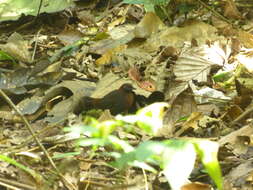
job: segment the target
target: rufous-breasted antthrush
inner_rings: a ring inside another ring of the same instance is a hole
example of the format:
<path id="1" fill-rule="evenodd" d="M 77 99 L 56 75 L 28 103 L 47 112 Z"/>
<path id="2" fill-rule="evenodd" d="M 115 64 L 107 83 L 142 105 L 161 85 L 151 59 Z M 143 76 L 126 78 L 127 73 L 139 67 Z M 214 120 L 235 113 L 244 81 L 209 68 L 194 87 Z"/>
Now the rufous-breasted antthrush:
<path id="1" fill-rule="evenodd" d="M 127 83 L 126 83 L 122 85 L 121 85 L 119 89 L 114 90 L 103 97 L 101 98 L 84 97 L 83 101 L 82 106 L 84 109 L 82 110 L 99 109 L 106 110 L 106 109 L 110 110 L 111 114 L 114 115 L 121 113 L 132 113 L 136 112 L 138 108 L 151 104 L 155 102 L 159 102 L 164 101 L 164 95 L 163 93 L 159 91 L 155 91 L 148 96 L 150 97 L 146 97 L 142 95 L 137 95 L 133 92 L 134 88 L 131 84 Z"/>
<path id="2" fill-rule="evenodd" d="M 127 83 L 126 83 L 122 85 L 121 85 L 119 89 L 115 90 L 112 91 L 103 97 L 101 98 L 84 97 L 84 108 L 85 110 L 96 109 L 103 109 L 101 110 L 109 109 L 112 115 L 115 115 L 121 113 L 128 112 L 130 109 L 135 103 L 135 93 L 133 92 L 134 88 L 131 84 Z"/>

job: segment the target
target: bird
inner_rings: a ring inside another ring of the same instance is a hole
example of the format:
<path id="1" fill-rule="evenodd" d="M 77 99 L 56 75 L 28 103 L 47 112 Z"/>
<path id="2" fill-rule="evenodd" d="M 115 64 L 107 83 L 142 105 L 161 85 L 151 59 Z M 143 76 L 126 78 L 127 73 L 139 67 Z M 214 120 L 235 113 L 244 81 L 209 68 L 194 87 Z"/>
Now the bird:
<path id="1" fill-rule="evenodd" d="M 151 104 L 157 102 L 163 102 L 165 100 L 165 96 L 163 92 L 159 91 L 155 91 L 153 92 L 148 96 L 147 100 L 147 104 Z"/>
<path id="2" fill-rule="evenodd" d="M 130 113 L 134 113 L 139 109 L 156 102 L 163 102 L 165 99 L 164 93 L 160 91 L 156 91 L 152 92 L 148 97 L 142 95 L 136 94 L 135 95 L 135 101 L 131 108 L 129 110 Z"/>
<path id="3" fill-rule="evenodd" d="M 137 94 L 135 97 L 135 101 L 137 105 L 138 104 L 139 107 L 144 107 L 151 104 L 156 102 L 160 102 L 164 101 L 165 97 L 163 92 L 159 91 L 155 91 L 153 92 L 147 97 L 146 97 L 142 95 Z"/>
<path id="4" fill-rule="evenodd" d="M 101 98 L 84 97 L 83 106 L 85 111 L 86 110 L 95 109 L 99 109 L 106 110 L 106 109 L 110 110 L 110 111 L 112 115 L 116 115 L 122 113 L 128 113 L 131 107 L 132 108 L 135 103 L 135 94 L 133 90 L 136 89 L 129 83 L 124 83 L 124 84 L 119 87 L 121 88 L 112 91 Z"/>

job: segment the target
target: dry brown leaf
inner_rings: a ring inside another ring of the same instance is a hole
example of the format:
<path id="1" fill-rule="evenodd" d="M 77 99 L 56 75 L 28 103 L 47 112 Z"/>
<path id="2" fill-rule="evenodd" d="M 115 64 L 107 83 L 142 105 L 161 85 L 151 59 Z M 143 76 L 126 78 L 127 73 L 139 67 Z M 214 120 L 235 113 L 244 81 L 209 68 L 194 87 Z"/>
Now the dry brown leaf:
<path id="1" fill-rule="evenodd" d="M 122 50 L 126 49 L 127 45 L 121 45 L 117 47 L 109 50 L 105 53 L 98 59 L 97 59 L 95 63 L 98 65 L 101 65 L 108 64 L 112 61 L 113 55 L 117 53 L 118 52 L 122 51 Z"/>
<path id="2" fill-rule="evenodd" d="M 247 32 L 240 30 L 238 33 L 238 38 L 241 43 L 247 48 L 253 48 L 253 35 Z"/>
<path id="3" fill-rule="evenodd" d="M 165 121 L 166 125 L 164 127 L 161 131 L 161 135 L 164 136 L 170 136 L 175 130 L 175 123 L 181 118 L 185 116 L 188 116 L 193 112 L 197 111 L 197 106 L 193 96 L 191 96 L 192 92 L 191 89 L 188 88 L 188 89 L 182 92 L 181 90 L 180 94 L 171 99 L 171 105 L 172 103 L 171 109 L 168 110 L 165 117 Z M 182 88 L 181 86 L 180 89 Z"/>
<path id="4" fill-rule="evenodd" d="M 203 114 L 200 112 L 193 112 L 189 117 L 186 122 L 185 122 L 180 130 L 178 130 L 175 134 L 176 137 L 179 136 L 185 131 L 189 128 L 197 129 L 199 126 L 198 127 L 198 122 L 203 118 Z"/>
<path id="5" fill-rule="evenodd" d="M 139 20 L 137 21 L 141 20 L 142 16 L 143 17 L 144 12 L 144 8 L 140 6 L 130 6 L 127 13 L 127 16 L 131 18 L 132 21 L 134 17 L 135 20 Z"/>
<path id="6" fill-rule="evenodd" d="M 129 78 L 135 81 L 140 81 L 141 79 L 140 73 L 138 69 L 135 67 L 131 68 L 130 68 L 128 72 L 128 74 Z"/>
<path id="7" fill-rule="evenodd" d="M 173 68 L 176 78 L 176 80 L 181 81 L 185 81 L 196 80 L 199 82 L 205 82 L 207 81 L 207 77 L 213 65 L 222 65 L 224 60 L 225 60 L 225 62 L 227 57 L 225 52 L 218 46 L 213 46 L 209 47 L 205 46 L 200 46 L 202 47 L 192 48 L 187 48 L 187 50 L 183 52 L 182 52 Z"/>
<path id="8" fill-rule="evenodd" d="M 90 26 L 95 25 L 96 21 L 94 20 L 96 20 L 94 15 L 92 14 L 91 13 L 91 9 L 87 9 L 89 10 L 77 11 L 76 13 L 78 18 L 80 19 L 82 25 L 83 24 L 84 26 L 88 26 L 86 25 Z"/>
<path id="9" fill-rule="evenodd" d="M 126 19 L 126 18 L 127 17 L 124 16 L 120 17 L 113 21 L 108 25 L 108 30 L 110 30 L 114 28 L 114 27 L 124 23 Z"/>
<path id="10" fill-rule="evenodd" d="M 147 39 L 145 44 L 143 46 L 144 49 L 151 52 L 153 51 L 157 51 L 158 48 L 162 46 L 171 46 L 175 48 L 180 48 L 184 46 L 185 42 L 189 41 L 190 43 L 192 39 L 196 39 L 196 40 L 199 46 L 200 45 L 205 44 L 207 40 L 211 40 L 213 41 L 221 38 L 217 35 L 217 29 L 214 27 L 205 23 L 197 21 L 192 21 L 187 25 L 183 27 L 176 27 L 174 26 L 161 29 L 159 32 L 152 34 L 150 38 Z"/>
<path id="11" fill-rule="evenodd" d="M 238 105 L 233 105 L 235 106 L 230 107 L 226 114 L 227 115 L 229 116 L 229 119 L 233 121 L 234 120 L 240 115 L 244 112 L 243 111 Z"/>
<path id="12" fill-rule="evenodd" d="M 221 34 L 225 36 L 225 37 L 234 36 L 236 35 L 238 31 L 235 29 L 234 29 L 232 25 L 224 21 L 219 18 L 218 18 L 215 16 L 214 16 L 211 18 L 212 20 L 213 27 L 214 26 L 219 30 L 219 34 Z"/>
<path id="13" fill-rule="evenodd" d="M 226 16 L 228 18 L 237 19 L 241 19 L 242 17 L 236 6 L 234 1 L 232 0 L 227 0 L 223 3 L 225 3 L 224 8 L 224 16 Z"/>
<path id="14" fill-rule="evenodd" d="M 212 188 L 210 185 L 196 182 L 188 184 L 187 184 L 182 187 L 181 186 L 181 190 L 211 190 Z"/>
<path id="15" fill-rule="evenodd" d="M 75 28 L 73 27 L 66 27 L 62 32 L 57 35 L 57 36 L 65 46 L 72 44 L 77 41 L 81 39 L 83 36 L 83 34 Z"/>
<path id="16" fill-rule="evenodd" d="M 252 189 L 252 184 L 251 184 L 247 182 L 247 178 L 251 175 L 252 175 L 252 161 L 250 160 L 246 160 L 248 161 L 245 161 L 238 166 L 232 169 L 225 177 L 225 181 L 230 182 L 234 187 L 238 187 L 238 190 L 248 190 Z M 246 186 L 249 186 L 247 189 Z M 232 189 L 234 189 L 233 187 Z"/>
<path id="17" fill-rule="evenodd" d="M 137 85 L 141 88 L 147 91 L 152 92 L 156 90 L 156 89 L 155 85 L 150 81 L 147 80 L 143 81 L 137 81 Z"/>
<path id="18" fill-rule="evenodd" d="M 31 57 L 31 53 L 29 51 L 29 45 L 28 41 L 24 40 L 22 35 L 19 34 L 15 32 L 8 38 L 8 42 L 6 44 L 2 45 L 0 45 L 0 48 L 16 59 L 21 61 L 30 63 L 32 59 Z"/>
<path id="19" fill-rule="evenodd" d="M 242 135 L 249 135 L 253 134 L 253 129 L 251 125 L 246 125 L 248 126 L 245 126 L 236 131 L 233 132 L 223 137 L 218 141 L 221 147 L 222 146 L 226 144 L 226 143 L 235 144 L 237 136 Z"/>
<path id="20" fill-rule="evenodd" d="M 160 19 L 156 14 L 152 12 L 148 12 L 143 18 L 140 22 L 136 27 L 134 30 L 135 38 L 148 38 L 152 33 L 156 33 L 159 29 L 160 26 L 163 25 L 162 21 Z"/>

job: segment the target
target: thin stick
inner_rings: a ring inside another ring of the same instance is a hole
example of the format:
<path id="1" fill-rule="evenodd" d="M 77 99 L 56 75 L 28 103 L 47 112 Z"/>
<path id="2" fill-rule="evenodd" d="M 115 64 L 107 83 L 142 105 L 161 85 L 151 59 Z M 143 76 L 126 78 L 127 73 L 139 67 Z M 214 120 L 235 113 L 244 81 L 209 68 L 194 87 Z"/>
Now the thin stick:
<path id="1" fill-rule="evenodd" d="M 234 125 L 244 118 L 245 117 L 252 112 L 253 112 L 253 106 L 251 107 L 250 108 L 246 110 L 234 120 L 230 123 L 230 127 Z"/>
<path id="2" fill-rule="evenodd" d="M 230 24 L 232 25 L 234 24 L 222 15 L 213 9 L 209 6 L 205 4 L 205 3 L 200 0 L 197 0 L 199 3 L 207 9 L 211 11 L 213 14 L 214 15 L 217 17 Z"/>
<path id="3" fill-rule="evenodd" d="M 58 169 L 47 151 L 40 141 L 38 137 L 37 137 L 30 124 L 28 121 L 19 110 L 7 95 L 0 89 L 0 94 L 6 101 L 16 112 L 21 118 L 27 128 L 35 140 L 38 145 L 44 153 L 49 161 L 49 162 L 51 165 L 55 170 L 59 176 L 60 176 L 61 180 L 65 186 L 69 189 L 77 189 L 74 185 L 65 179 L 63 175 L 62 175 Z"/>
<path id="4" fill-rule="evenodd" d="M 17 188 L 11 185 L 0 182 L 0 185 L 12 190 L 22 190 L 19 188 Z"/>
<path id="5" fill-rule="evenodd" d="M 33 52 L 32 57 L 32 61 L 34 61 L 34 59 L 37 47 L 38 43 L 38 40 L 40 33 L 41 30 L 39 30 L 37 34 L 34 38 L 35 39 L 35 43 Z"/>
<path id="6" fill-rule="evenodd" d="M 147 177 L 146 173 L 144 169 L 142 169 L 143 174 L 145 183 L 145 190 L 148 190 L 149 189 L 148 184 Z"/>
<path id="7" fill-rule="evenodd" d="M 36 188 L 32 186 L 22 183 L 16 182 L 16 181 L 3 178 L 0 177 L 0 183 L 4 186 L 6 186 L 2 184 L 6 184 L 6 185 L 15 187 L 15 189 L 19 189 L 20 190 L 19 188 L 30 190 L 36 190 Z"/>

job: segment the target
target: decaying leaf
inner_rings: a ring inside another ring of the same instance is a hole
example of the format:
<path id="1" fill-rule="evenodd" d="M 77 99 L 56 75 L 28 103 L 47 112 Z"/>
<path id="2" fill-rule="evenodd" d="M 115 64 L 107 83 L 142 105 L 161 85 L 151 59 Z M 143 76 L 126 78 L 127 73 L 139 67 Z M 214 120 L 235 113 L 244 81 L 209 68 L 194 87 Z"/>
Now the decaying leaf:
<path id="1" fill-rule="evenodd" d="M 230 19 L 230 18 L 233 19 L 241 19 L 242 17 L 236 6 L 234 1 L 232 0 L 227 0 L 223 1 L 225 5 L 224 6 L 224 16 L 225 16 Z"/>
<path id="2" fill-rule="evenodd" d="M 159 27 L 163 25 L 163 24 L 159 17 L 152 12 L 148 12 L 143 18 L 140 22 L 136 27 L 134 30 L 135 39 L 136 38 L 148 38 L 152 33 L 156 33 L 158 31 Z"/>
<path id="3" fill-rule="evenodd" d="M 7 53 L 16 59 L 21 61 L 24 62 L 30 63 L 32 61 L 31 59 L 31 55 L 29 50 L 29 45 L 28 41 L 24 40 L 22 36 L 21 35 L 17 33 L 13 33 L 9 38 L 7 43 L 3 45 L 0 45 L 0 48 Z"/>

